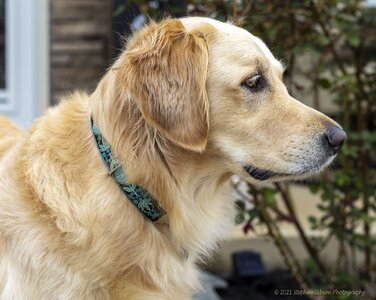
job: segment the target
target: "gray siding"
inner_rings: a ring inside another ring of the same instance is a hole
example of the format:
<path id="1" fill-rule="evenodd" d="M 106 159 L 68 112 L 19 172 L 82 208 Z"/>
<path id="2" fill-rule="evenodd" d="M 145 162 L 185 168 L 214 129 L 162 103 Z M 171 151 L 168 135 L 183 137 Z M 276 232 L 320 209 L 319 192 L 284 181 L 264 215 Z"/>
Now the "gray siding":
<path id="1" fill-rule="evenodd" d="M 52 104 L 56 104 L 61 96 L 71 91 L 78 89 L 83 89 L 88 91 L 92 91 L 104 71 L 109 64 L 112 53 L 112 14 L 112 0 L 51 0 L 51 22 L 52 26 L 51 55 L 52 99 Z"/>

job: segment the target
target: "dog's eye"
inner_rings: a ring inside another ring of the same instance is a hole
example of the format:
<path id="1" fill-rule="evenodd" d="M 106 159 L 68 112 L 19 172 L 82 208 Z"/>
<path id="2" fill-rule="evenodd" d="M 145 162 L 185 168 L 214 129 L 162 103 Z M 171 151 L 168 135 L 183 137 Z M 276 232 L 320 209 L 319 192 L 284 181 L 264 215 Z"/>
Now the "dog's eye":
<path id="1" fill-rule="evenodd" d="M 242 86 L 246 87 L 249 90 L 253 92 L 256 92 L 262 89 L 265 85 L 265 81 L 262 75 L 254 75 L 254 76 L 247 78 L 242 84 Z"/>

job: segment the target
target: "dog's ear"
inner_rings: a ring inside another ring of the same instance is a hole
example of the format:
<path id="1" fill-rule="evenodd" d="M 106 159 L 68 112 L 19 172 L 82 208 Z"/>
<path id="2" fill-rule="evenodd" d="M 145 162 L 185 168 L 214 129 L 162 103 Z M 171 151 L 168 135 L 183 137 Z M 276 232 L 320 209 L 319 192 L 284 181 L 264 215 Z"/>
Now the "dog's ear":
<path id="1" fill-rule="evenodd" d="M 209 128 L 209 105 L 207 97 L 205 84 L 207 74 L 208 56 L 207 44 L 205 31 L 198 28 L 191 32 L 187 32 L 182 23 L 177 20 L 166 20 L 160 23 L 151 24 L 137 34 L 130 40 L 126 50 L 126 67 L 125 80 L 132 96 L 137 103 L 146 121 L 155 127 L 171 141 L 186 149 L 201 152 L 205 149 Z M 202 27 L 207 30 L 207 26 Z"/>

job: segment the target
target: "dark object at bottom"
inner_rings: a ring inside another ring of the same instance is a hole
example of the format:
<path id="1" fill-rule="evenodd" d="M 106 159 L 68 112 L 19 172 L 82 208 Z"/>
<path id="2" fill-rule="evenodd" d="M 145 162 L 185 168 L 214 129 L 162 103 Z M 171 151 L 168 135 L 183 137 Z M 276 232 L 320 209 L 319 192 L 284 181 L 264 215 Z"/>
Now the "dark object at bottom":
<path id="1" fill-rule="evenodd" d="M 249 277 L 246 279 L 238 281 L 229 280 L 229 287 L 225 289 L 218 289 L 217 292 L 222 300 L 309 300 L 308 296 L 299 296 L 293 295 L 295 291 L 301 290 L 296 282 L 288 271 L 277 270 L 266 274 L 264 276 L 255 278 Z"/>
<path id="2" fill-rule="evenodd" d="M 245 251 L 241 252 L 237 252 L 232 255 L 233 267 L 233 274 L 234 280 L 240 280 L 245 278 L 254 277 L 264 276 L 266 274 L 265 267 L 262 260 L 261 255 L 255 252 L 249 251 Z"/>

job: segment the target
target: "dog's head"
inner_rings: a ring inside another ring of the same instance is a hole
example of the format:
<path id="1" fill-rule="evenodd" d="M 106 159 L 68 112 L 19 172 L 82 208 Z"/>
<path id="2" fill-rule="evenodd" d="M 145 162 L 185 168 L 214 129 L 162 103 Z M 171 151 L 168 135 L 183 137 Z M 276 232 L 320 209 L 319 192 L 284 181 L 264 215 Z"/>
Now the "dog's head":
<path id="1" fill-rule="evenodd" d="M 128 44 L 125 53 L 127 86 L 147 122 L 158 129 L 165 137 L 178 146 L 194 152 L 205 152 L 207 148 L 216 149 L 226 158 L 231 172 L 236 173 L 249 180 L 275 180 L 297 177 L 321 170 L 330 163 L 346 138 L 346 134 L 339 125 L 321 113 L 304 105 L 290 96 L 283 82 L 283 66 L 274 57 L 262 41 L 245 30 L 232 25 L 205 18 L 187 18 L 180 20 L 168 20 L 147 26 L 133 37 Z"/>

